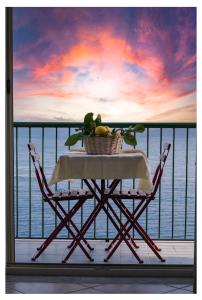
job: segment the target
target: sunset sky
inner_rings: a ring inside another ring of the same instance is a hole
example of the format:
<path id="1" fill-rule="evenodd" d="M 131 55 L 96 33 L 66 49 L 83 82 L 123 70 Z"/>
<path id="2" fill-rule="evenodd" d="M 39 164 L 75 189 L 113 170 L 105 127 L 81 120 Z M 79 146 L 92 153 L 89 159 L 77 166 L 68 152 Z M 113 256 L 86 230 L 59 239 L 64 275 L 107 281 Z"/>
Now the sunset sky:
<path id="1" fill-rule="evenodd" d="M 82 121 L 84 114 L 88 112 L 101 113 L 104 121 L 137 122 L 196 122 L 196 13 L 195 8 L 15 8 L 13 15 L 13 26 L 14 112 L 14 121 Z"/>

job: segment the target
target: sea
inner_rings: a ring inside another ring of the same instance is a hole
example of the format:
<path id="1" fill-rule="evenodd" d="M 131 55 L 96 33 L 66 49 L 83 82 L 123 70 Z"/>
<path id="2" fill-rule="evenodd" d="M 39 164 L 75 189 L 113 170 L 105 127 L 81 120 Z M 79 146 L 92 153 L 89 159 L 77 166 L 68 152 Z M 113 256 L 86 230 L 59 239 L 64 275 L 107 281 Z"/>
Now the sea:
<path id="1" fill-rule="evenodd" d="M 155 199 L 150 204 L 147 210 L 142 215 L 139 220 L 140 224 L 145 228 L 151 237 L 155 239 L 166 240 L 194 240 L 195 218 L 196 192 L 196 128 L 176 128 L 175 131 L 171 128 L 163 128 L 162 131 L 158 128 L 145 129 L 145 133 L 137 134 L 137 144 L 136 149 L 144 150 L 148 157 L 152 176 L 158 163 L 162 145 L 166 142 L 171 143 L 171 150 L 168 157 L 161 182 L 161 185 Z M 59 156 L 67 153 L 68 149 L 64 144 L 68 136 L 73 133 L 75 129 L 62 128 L 58 128 L 56 133 L 56 128 L 32 128 L 19 128 L 14 128 L 14 195 L 15 217 L 15 234 L 16 238 L 38 238 L 47 237 L 59 222 L 55 215 L 47 203 L 44 203 L 41 196 L 32 164 L 28 154 L 27 143 L 30 142 L 35 143 L 39 154 L 43 163 L 44 171 L 48 181 L 49 181 L 57 160 Z M 85 237 L 100 239 L 112 238 L 116 235 L 116 230 L 108 219 L 102 210 L 87 232 Z M 76 214 L 73 219 L 75 223 L 79 227 L 84 223 L 96 204 L 96 199 L 86 201 L 83 207 Z M 75 180 L 70 182 L 66 180 L 50 187 L 53 190 L 75 189 L 81 187 L 81 180 Z M 122 180 L 122 187 L 127 187 L 131 188 L 136 187 L 138 180 Z M 126 199 L 124 201 L 130 211 L 134 210 L 137 201 Z M 64 228 L 59 234 L 57 238 L 72 238 Z M 64 203 L 64 207 L 68 211 L 74 203 L 74 200 L 70 203 Z M 124 222 L 124 217 L 114 205 L 115 209 L 120 216 L 122 222 Z M 130 231 L 136 238 L 140 238 L 134 229 Z M 82 146 L 80 142 L 71 148 L 78 148 Z M 124 144 L 123 147 L 128 149 L 130 146 Z"/>

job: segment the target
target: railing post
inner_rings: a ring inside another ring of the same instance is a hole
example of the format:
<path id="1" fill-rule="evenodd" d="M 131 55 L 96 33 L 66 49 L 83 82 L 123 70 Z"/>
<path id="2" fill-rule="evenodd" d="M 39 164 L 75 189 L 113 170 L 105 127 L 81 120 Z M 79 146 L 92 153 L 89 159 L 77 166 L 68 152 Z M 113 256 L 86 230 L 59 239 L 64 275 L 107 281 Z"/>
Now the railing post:
<path id="1" fill-rule="evenodd" d="M 175 166 L 175 128 L 173 128 L 173 143 L 172 147 L 173 151 L 172 152 L 173 154 L 172 161 L 173 159 L 172 164 L 172 240 L 174 237 L 174 198 L 175 200 L 174 192 L 175 176 L 174 178 L 175 174 L 174 170 Z"/>
<path id="2" fill-rule="evenodd" d="M 15 162 L 15 175 L 16 179 L 15 177 L 16 193 L 15 205 L 16 217 L 16 235 L 14 236 L 18 237 L 18 228 L 19 224 L 18 219 L 19 215 L 19 211 L 18 194 L 18 129 L 16 126 L 15 145 L 15 153 L 16 157 Z"/>
<path id="3" fill-rule="evenodd" d="M 185 223 L 184 227 L 185 225 L 184 232 L 184 238 L 186 241 L 187 235 L 187 199 L 188 183 L 188 164 L 189 158 L 188 154 L 189 140 L 189 130 L 187 127 L 186 132 L 186 172 L 185 170 L 186 174 L 185 177 L 186 175 L 185 181 L 186 179 L 185 183 L 186 181 L 185 188 Z"/>
<path id="4" fill-rule="evenodd" d="M 146 149 L 147 153 L 147 157 L 149 157 L 149 128 L 147 128 L 147 151 Z M 148 229 L 148 207 L 146 207 L 146 227 L 145 228 L 147 233 Z"/>
<path id="5" fill-rule="evenodd" d="M 158 211 L 159 209 L 158 222 L 158 239 L 160 239 L 161 231 L 161 182 L 160 180 L 159 191 L 159 206 Z M 161 155 L 162 147 L 162 128 L 160 128 L 160 153 Z"/>
<path id="6" fill-rule="evenodd" d="M 55 131 L 55 165 L 57 162 L 58 148 L 58 142 L 57 144 L 58 140 L 58 129 L 56 126 Z M 57 225 L 57 216 L 55 212 L 55 228 Z M 55 185 L 55 192 L 57 189 L 57 182 Z M 57 210 L 57 203 L 55 203 L 55 207 Z"/>
<path id="7" fill-rule="evenodd" d="M 32 227 L 31 229 L 32 225 L 31 227 L 32 212 L 32 209 L 31 204 L 32 206 L 31 195 L 31 158 L 29 154 L 29 236 L 31 239 L 31 231 Z M 29 126 L 29 143 L 31 143 L 31 129 Z"/>
<path id="8" fill-rule="evenodd" d="M 42 127 L 42 167 L 44 170 L 44 127 Z M 44 238 L 44 201 L 45 200 L 41 199 L 42 207 L 42 238 Z"/>

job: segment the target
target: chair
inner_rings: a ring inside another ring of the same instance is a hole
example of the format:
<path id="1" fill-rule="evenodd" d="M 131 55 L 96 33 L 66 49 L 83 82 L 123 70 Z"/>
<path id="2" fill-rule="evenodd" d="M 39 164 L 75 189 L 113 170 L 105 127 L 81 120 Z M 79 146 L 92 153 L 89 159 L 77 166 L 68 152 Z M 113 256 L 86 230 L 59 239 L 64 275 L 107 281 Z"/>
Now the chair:
<path id="1" fill-rule="evenodd" d="M 41 246 L 37 248 L 37 253 L 32 257 L 32 261 L 35 261 L 45 250 L 64 227 L 65 227 L 73 239 L 73 242 L 77 240 L 76 236 L 80 231 L 72 220 L 72 218 L 75 214 L 81 207 L 87 199 L 93 198 L 93 195 L 87 190 L 82 189 L 78 190 L 68 191 L 62 191 L 64 192 L 57 191 L 54 193 L 50 190 L 42 167 L 40 163 L 40 155 L 36 152 L 36 148 L 33 143 L 29 143 L 28 145 L 29 152 L 33 162 L 36 176 L 42 196 L 43 201 L 49 204 L 53 211 L 57 216 L 60 220 L 60 222 L 53 231 L 48 237 L 41 245 Z M 61 203 L 61 202 L 66 201 L 72 201 L 74 200 L 78 200 L 68 213 L 66 212 Z M 80 241 L 78 244 L 84 253 L 90 261 L 94 261 L 91 257 Z M 89 250 L 94 250 L 89 244 L 83 236 L 82 240 Z M 72 227 L 76 231 L 75 235 L 72 229 Z"/>
<path id="2" fill-rule="evenodd" d="M 131 229 L 134 228 L 155 254 L 163 263 L 166 260 L 162 258 L 159 253 L 160 249 L 149 236 L 139 223 L 138 220 L 149 204 L 154 199 L 160 183 L 166 161 L 170 150 L 171 144 L 165 143 L 163 147 L 163 151 L 160 156 L 160 160 L 153 177 L 153 191 L 149 194 L 142 191 L 139 191 L 135 189 L 123 189 L 120 191 L 116 189 L 110 197 L 115 203 L 119 208 L 122 213 L 126 216 L 127 220 L 125 224 L 123 225 L 122 230 L 123 233 L 128 235 Z M 106 262 L 110 258 L 119 246 L 123 240 L 119 233 L 118 233 L 111 243 L 105 250 L 108 251 L 112 249 L 109 253 L 105 260 Z M 123 203 L 122 199 L 132 199 L 140 201 L 135 210 L 131 213 Z M 132 244 L 134 243 L 132 236 L 131 239 Z"/>

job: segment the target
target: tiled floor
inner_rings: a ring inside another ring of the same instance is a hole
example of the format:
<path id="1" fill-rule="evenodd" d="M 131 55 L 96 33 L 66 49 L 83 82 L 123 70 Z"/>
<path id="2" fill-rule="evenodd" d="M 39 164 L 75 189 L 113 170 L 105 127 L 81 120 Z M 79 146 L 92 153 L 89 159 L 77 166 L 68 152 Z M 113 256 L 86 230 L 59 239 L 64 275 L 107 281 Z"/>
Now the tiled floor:
<path id="1" fill-rule="evenodd" d="M 158 241 L 157 243 L 162 250 L 160 253 L 162 257 L 166 259 L 166 262 L 162 263 L 145 243 L 141 241 L 137 242 L 140 247 L 137 252 L 145 264 L 193 264 L 194 248 L 193 242 L 187 241 Z M 81 263 L 83 264 L 88 263 L 97 264 L 95 263 L 114 264 L 136 264 L 138 263 L 136 259 L 130 251 L 128 247 L 123 243 L 121 245 L 112 257 L 108 262 L 104 262 L 104 258 L 106 257 L 107 253 L 104 249 L 109 244 L 103 241 L 94 240 L 88 242 L 95 248 L 91 253 L 92 257 L 94 258 L 94 262 L 90 262 L 79 248 L 79 246 L 70 258 L 68 262 L 71 263 Z M 65 256 L 68 252 L 67 245 L 71 242 L 64 240 L 54 240 L 49 246 L 42 255 L 38 258 L 37 262 L 46 263 L 60 263 Z M 15 244 L 16 246 L 15 253 L 16 251 L 16 262 L 31 262 L 31 257 L 36 253 L 36 249 L 42 242 L 42 240 L 37 240 L 32 239 L 28 240 L 16 240 Z"/>
<path id="2" fill-rule="evenodd" d="M 192 294 L 193 292 L 192 279 L 188 278 L 148 278 L 138 277 L 134 278 L 128 277 L 80 277 L 38 276 L 12 276 L 7 276 L 6 291 L 7 294 L 73 294 L 143 294 Z"/>

